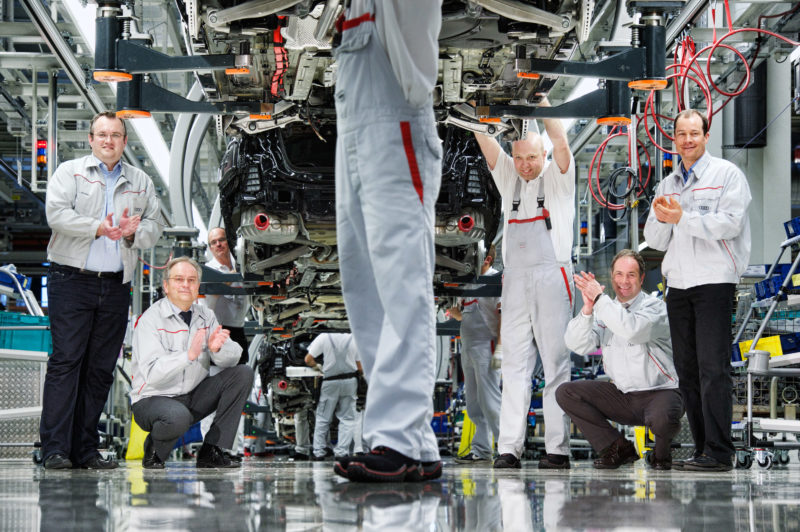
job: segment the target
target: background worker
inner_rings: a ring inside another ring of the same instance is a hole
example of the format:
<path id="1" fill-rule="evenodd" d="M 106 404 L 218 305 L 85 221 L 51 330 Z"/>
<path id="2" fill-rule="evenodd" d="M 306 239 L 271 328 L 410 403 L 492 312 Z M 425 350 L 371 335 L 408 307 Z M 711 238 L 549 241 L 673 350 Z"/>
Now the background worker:
<path id="1" fill-rule="evenodd" d="M 456 463 L 479 463 L 491 460 L 493 451 L 491 436 L 497 441 L 499 432 L 501 394 L 499 364 L 493 364 L 493 354 L 496 346 L 499 342 L 500 314 L 498 309 L 499 297 L 480 297 L 478 298 L 464 298 L 459 301 L 460 305 L 449 309 L 451 316 L 461 322 L 460 332 L 461 344 L 461 360 L 464 377 L 464 392 L 468 417 L 476 426 L 471 443 L 471 450 L 466 456 L 455 458 Z M 491 267 L 497 252 L 492 244 L 481 268 L 481 275 L 495 275 L 499 272 Z M 476 288 L 478 285 L 468 285 L 465 289 Z"/>
<path id="2" fill-rule="evenodd" d="M 218 295 L 207 294 L 201 301 L 213 311 L 219 323 L 230 332 L 230 338 L 242 347 L 242 354 L 238 364 L 247 364 L 249 360 L 248 342 L 244 330 L 244 323 L 248 307 L 247 296 L 230 294 Z M 208 245 L 214 258 L 205 263 L 208 267 L 223 273 L 235 273 L 236 270 L 226 237 L 225 229 L 217 227 L 208 231 Z M 233 447 L 234 448 L 226 451 L 232 460 L 240 460 L 239 453 L 243 451 L 244 439 L 244 417 L 240 421 Z M 205 436 L 213 422 L 213 413 L 201 421 L 201 433 Z M 215 375 L 219 370 L 213 363 L 210 369 L 210 375 Z M 241 285 L 238 283 L 231 283 L 233 287 Z"/>
<path id="3" fill-rule="evenodd" d="M 149 432 L 144 445 L 143 468 L 161 470 L 176 441 L 195 423 L 216 410 L 216 415 L 197 456 L 197 468 L 219 468 L 240 467 L 239 463 L 229 459 L 222 451 L 232 445 L 245 402 L 253 385 L 253 371 L 248 365 L 237 365 L 243 348 L 230 339 L 228 331 L 222 328 L 211 310 L 196 303 L 202 271 L 198 263 L 186 256 L 170 260 L 166 267 L 166 276 L 162 284 L 165 296 L 142 314 L 134 331 L 133 341 L 131 402 L 135 419 L 142 429 Z M 223 370 L 213 376 L 208 375 L 211 360 Z"/>
<path id="4" fill-rule="evenodd" d="M 354 435 L 356 420 L 356 403 L 357 379 L 363 369 L 351 334 L 342 334 L 324 333 L 316 337 L 309 346 L 305 359 L 306 364 L 310 367 L 319 369 L 323 375 L 319 399 L 315 413 L 315 423 L 313 443 L 313 460 L 323 460 L 326 456 L 326 450 L 328 443 L 328 435 L 334 414 L 339 421 L 337 443 L 333 454 L 338 458 L 342 458 L 349 454 Z"/>
<path id="5" fill-rule="evenodd" d="M 564 383 L 555 391 L 558 403 L 580 429 L 599 456 L 593 466 L 599 469 L 614 469 L 638 459 L 636 448 L 608 420 L 625 425 L 643 425 L 651 429 L 656 438 L 654 470 L 671 470 L 671 441 L 680 429 L 680 420 L 684 411 L 678 388 L 678 380 L 672 358 L 672 350 L 666 306 L 664 302 L 642 291 L 644 276 L 644 261 L 637 252 L 627 249 L 619 252 L 611 262 L 611 282 L 616 298 L 607 296 L 593 274 L 583 272 L 575 276 L 575 285 L 581 291 L 583 306 L 580 313 L 570 321 L 565 335 L 566 347 L 579 354 L 587 354 L 602 347 L 603 368 L 612 381 L 584 380 Z"/>
<path id="6" fill-rule="evenodd" d="M 335 52 L 338 69 L 336 89 L 337 130 L 336 183 L 337 233 L 343 290 L 347 314 L 369 385 L 364 416 L 364 437 L 371 452 L 338 460 L 334 472 L 353 481 L 425 481 L 442 475 L 438 444 L 431 425 L 435 376 L 435 310 L 433 293 L 435 205 L 440 187 L 442 149 L 434 120 L 432 92 L 437 81 L 442 0 L 351 0 L 343 21 L 341 43 Z"/>
<path id="7" fill-rule="evenodd" d="M 248 344 L 244 329 L 244 323 L 248 309 L 247 296 L 241 295 L 226 294 L 224 295 L 206 295 L 204 301 L 207 306 L 214 311 L 218 321 L 225 329 L 229 330 L 231 339 L 241 346 L 243 350 L 239 364 L 248 364 Z M 228 245 L 225 229 L 217 226 L 208 232 L 208 245 L 213 257 L 205 266 L 223 273 L 236 273 L 236 267 Z M 238 286 L 237 283 L 230 286 Z"/>
<path id="8" fill-rule="evenodd" d="M 531 381 L 537 358 L 541 359 L 545 380 L 543 395 L 546 456 L 539 461 L 539 468 L 569 469 L 569 421 L 555 400 L 555 388 L 570 379 L 570 354 L 564 343 L 563 334 L 572 315 L 572 272 L 571 259 L 574 213 L 575 165 L 564 128 L 559 119 L 543 119 L 544 125 L 553 147 L 553 160 L 545 164 L 546 151 L 539 133 L 529 133 L 527 138 L 513 143 L 511 157 L 504 153 L 496 139 L 476 133 L 476 138 L 503 199 L 505 224 L 503 250 L 504 275 L 502 292 L 503 386 L 498 451 L 500 455 L 493 465 L 497 468 L 520 468 L 531 396 Z M 550 106 L 546 98 L 540 104 Z"/>
<path id="9" fill-rule="evenodd" d="M 644 231 L 648 246 L 666 252 L 661 267 L 668 288 L 666 297 L 675 363 L 679 378 L 679 386 L 696 449 L 691 459 L 674 463 L 674 468 L 704 471 L 726 471 L 731 469 L 734 450 L 731 438 L 732 406 L 732 381 L 730 373 L 731 320 L 735 287 L 748 264 L 751 246 L 749 220 L 747 211 L 751 198 L 748 182 L 742 171 L 733 164 L 708 153 L 706 147 L 709 138 L 708 121 L 699 111 L 689 109 L 678 114 L 674 121 L 674 143 L 681 160 L 673 172 L 658 185 Z"/>
<path id="10" fill-rule="evenodd" d="M 48 361 L 43 393 L 40 432 L 44 468 L 50 469 L 69 469 L 75 466 L 93 469 L 112 469 L 117 467 L 117 461 L 103 459 L 98 452 L 98 423 L 112 383 L 114 371 L 127 327 L 130 302 L 130 284 L 137 266 L 137 250 L 151 248 L 161 236 L 162 227 L 157 221 L 160 208 L 154 185 L 148 175 L 120 159 L 127 142 L 126 125 L 112 112 L 103 112 L 92 118 L 88 139 L 92 154 L 62 163 L 47 183 L 46 214 L 52 233 L 48 247 L 48 285 L 50 328 L 54 350 Z"/>

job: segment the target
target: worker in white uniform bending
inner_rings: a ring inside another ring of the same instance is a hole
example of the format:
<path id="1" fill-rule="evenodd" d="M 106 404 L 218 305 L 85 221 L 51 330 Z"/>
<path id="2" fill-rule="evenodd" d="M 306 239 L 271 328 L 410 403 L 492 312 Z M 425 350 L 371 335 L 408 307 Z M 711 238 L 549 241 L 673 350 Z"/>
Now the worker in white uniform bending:
<path id="1" fill-rule="evenodd" d="M 315 414 L 315 424 L 313 442 L 313 460 L 325 460 L 328 434 L 334 413 L 339 421 L 337 443 L 333 453 L 337 458 L 346 456 L 349 452 L 355 430 L 357 378 L 363 370 L 351 334 L 339 334 L 325 333 L 316 337 L 309 347 L 304 360 L 309 367 L 321 369 L 323 376 L 319 399 Z"/>
<path id="2" fill-rule="evenodd" d="M 646 425 L 656 435 L 654 470 L 671 470 L 671 441 L 680 429 L 680 420 L 684 411 L 678 387 L 677 373 L 674 366 L 666 303 L 642 291 L 644 275 L 644 261 L 637 252 L 627 249 L 616 254 L 611 265 L 611 280 L 616 299 L 604 295 L 604 289 L 590 272 L 575 276 L 575 283 L 581 293 L 583 306 L 580 314 L 570 321 L 565 337 L 566 345 L 576 353 L 585 354 L 602 348 L 603 366 L 611 381 L 584 380 L 564 383 L 555 391 L 558 402 L 580 429 L 599 456 L 593 467 L 600 469 L 614 469 L 639 459 L 635 446 L 610 424 L 608 420 L 625 425 Z"/>
<path id="3" fill-rule="evenodd" d="M 559 119 L 543 119 L 545 128 L 553 147 L 553 160 L 545 165 L 545 150 L 539 133 L 530 133 L 526 139 L 514 142 L 511 157 L 504 153 L 495 138 L 478 134 L 476 138 L 503 199 L 505 226 L 503 250 L 504 276 L 502 292 L 503 386 L 498 451 L 500 455 L 493 466 L 497 468 L 520 468 L 531 396 L 531 381 L 537 357 L 541 358 L 545 380 L 543 398 L 546 456 L 539 461 L 539 468 L 569 469 L 569 420 L 556 402 L 555 389 L 570 378 L 570 354 L 565 345 L 563 335 L 572 313 L 572 278 L 571 251 L 573 239 L 575 167 L 565 131 Z M 548 106 L 549 102 L 543 98 L 542 105 Z"/>
<path id="4" fill-rule="evenodd" d="M 498 308 L 500 299 L 496 297 L 460 298 L 459 305 L 448 309 L 452 317 L 461 322 L 460 332 L 461 344 L 461 362 L 464 375 L 464 393 L 468 417 L 475 424 L 475 432 L 472 438 L 471 451 L 465 456 L 456 458 L 456 463 L 481 463 L 491 460 L 493 448 L 491 440 L 492 434 L 497 442 L 499 435 L 500 407 L 501 397 L 499 364 L 493 364 L 493 354 L 499 340 L 500 313 Z M 495 275 L 500 273 L 491 266 L 495 259 L 496 248 L 492 245 L 482 265 L 481 275 Z M 481 285 L 467 285 L 466 289 L 475 288 Z"/>
<path id="5" fill-rule="evenodd" d="M 363 436 L 371 452 L 337 461 L 334 472 L 353 481 L 405 481 L 434 479 L 442 474 L 437 440 L 431 426 L 435 377 L 435 312 L 433 292 L 434 250 L 434 208 L 440 187 L 442 150 L 433 115 L 432 91 L 437 79 L 441 0 L 352 0 L 341 25 L 342 41 L 335 53 L 338 69 L 336 88 L 337 130 L 336 179 L 337 233 L 344 298 L 350 325 L 362 360 L 369 388 L 366 401 Z"/>

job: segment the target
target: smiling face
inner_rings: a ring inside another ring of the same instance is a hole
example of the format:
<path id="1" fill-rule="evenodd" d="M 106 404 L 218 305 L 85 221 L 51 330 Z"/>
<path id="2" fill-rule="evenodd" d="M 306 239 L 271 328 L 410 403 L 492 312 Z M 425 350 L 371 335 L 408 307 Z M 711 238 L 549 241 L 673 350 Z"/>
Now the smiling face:
<path id="1" fill-rule="evenodd" d="M 702 117 L 696 114 L 689 114 L 691 115 L 679 117 L 675 124 L 674 136 L 676 150 L 683 160 L 684 169 L 688 170 L 705 152 L 710 133 L 704 132 Z"/>
<path id="2" fill-rule="evenodd" d="M 178 262 L 171 267 L 166 278 L 163 282 L 163 289 L 166 296 L 172 303 L 183 311 L 189 310 L 192 304 L 198 298 L 200 277 L 198 272 L 192 264 L 188 262 Z"/>
<path id="3" fill-rule="evenodd" d="M 92 127 L 88 137 L 92 152 L 97 158 L 104 163 L 109 170 L 113 169 L 120 159 L 127 142 L 127 138 L 125 134 L 125 130 L 120 119 L 102 116 L 97 119 Z"/>
<path id="4" fill-rule="evenodd" d="M 618 258 L 612 267 L 611 277 L 613 289 L 619 301 L 624 303 L 633 299 L 638 295 L 641 290 L 644 276 L 640 271 L 638 262 L 632 257 L 628 256 L 624 256 Z"/>
<path id="5" fill-rule="evenodd" d="M 538 177 L 543 169 L 545 157 L 545 153 L 541 137 L 535 134 L 531 134 L 527 139 L 514 142 L 512 146 L 512 155 L 515 167 L 517 172 L 525 181 L 529 181 Z"/>

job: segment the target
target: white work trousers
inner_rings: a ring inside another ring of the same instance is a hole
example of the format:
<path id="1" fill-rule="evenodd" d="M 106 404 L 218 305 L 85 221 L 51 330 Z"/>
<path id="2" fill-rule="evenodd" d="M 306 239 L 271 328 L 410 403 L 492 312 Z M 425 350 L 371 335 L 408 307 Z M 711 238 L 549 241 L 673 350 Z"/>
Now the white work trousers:
<path id="1" fill-rule="evenodd" d="M 564 333 L 570 318 L 571 306 L 561 269 L 557 267 L 545 266 L 519 271 L 505 271 L 502 291 L 503 319 L 501 325 L 501 335 L 503 343 L 503 359 L 502 366 L 503 386 L 498 453 L 510 453 L 520 458 L 523 450 L 531 395 L 531 382 L 537 358 L 541 357 L 545 381 L 543 404 L 546 452 L 552 454 L 569 455 L 569 420 L 556 401 L 555 392 L 559 385 L 570 380 L 570 357 L 564 341 Z M 565 268 L 567 275 L 571 276 L 571 268 Z"/>
<path id="2" fill-rule="evenodd" d="M 337 443 L 334 449 L 334 453 L 338 458 L 349 454 L 355 428 L 356 416 L 356 398 L 357 382 L 355 377 L 341 380 L 324 381 L 321 388 L 319 401 L 315 413 L 315 423 L 313 443 L 313 452 L 316 457 L 325 457 L 328 440 L 328 435 L 334 414 L 339 421 Z"/>
<path id="3" fill-rule="evenodd" d="M 545 428 L 545 447 L 548 454 L 569 455 L 569 420 L 556 401 L 555 392 L 559 385 L 570 380 L 570 353 L 565 344 L 564 333 L 571 318 L 573 286 L 571 265 L 556 262 L 552 244 L 543 215 L 532 219 L 510 220 L 506 232 L 507 258 L 502 290 L 503 316 L 501 326 L 503 349 L 502 375 L 503 381 L 500 433 L 498 452 L 522 457 L 531 395 L 531 380 L 539 357 L 544 371 L 543 407 Z"/>
<path id="4" fill-rule="evenodd" d="M 492 434 L 497 442 L 500 429 L 500 408 L 501 404 L 500 371 L 489 367 L 492 355 L 492 340 L 475 340 L 462 337 L 461 354 L 461 359 L 464 376 L 464 388 L 467 412 L 470 419 L 477 427 L 471 443 L 472 453 L 482 458 L 492 458 Z"/>
<path id="5" fill-rule="evenodd" d="M 364 438 L 369 448 L 387 446 L 409 457 L 424 461 L 439 460 L 438 445 L 431 424 L 433 412 L 432 398 L 435 381 L 435 313 L 432 281 L 434 266 L 434 208 L 440 185 L 442 148 L 436 131 L 431 102 L 418 110 L 407 104 L 372 21 L 346 31 L 341 45 L 336 51 L 338 70 L 336 89 L 337 126 L 336 181 L 337 235 L 344 298 L 348 317 L 369 385 L 364 416 Z"/>

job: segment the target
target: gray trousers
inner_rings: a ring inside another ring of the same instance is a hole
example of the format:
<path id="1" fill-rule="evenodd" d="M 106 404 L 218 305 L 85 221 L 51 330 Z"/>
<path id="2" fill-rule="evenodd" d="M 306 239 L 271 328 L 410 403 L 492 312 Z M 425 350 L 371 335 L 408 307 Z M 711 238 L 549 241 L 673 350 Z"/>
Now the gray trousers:
<path id="1" fill-rule="evenodd" d="M 204 443 L 227 449 L 232 447 L 245 402 L 253 385 L 254 374 L 252 369 L 245 365 L 237 365 L 205 379 L 193 390 L 186 394 L 171 397 L 161 396 L 149 397 L 139 400 L 131 406 L 137 423 L 143 430 L 148 431 L 156 453 L 161 460 L 165 460 L 173 448 L 175 443 L 191 426 L 216 410 L 214 421 L 204 439 Z"/>
<path id="2" fill-rule="evenodd" d="M 596 452 L 601 452 L 623 435 L 608 422 L 612 421 L 625 425 L 642 425 L 648 427 L 656 437 L 655 458 L 662 460 L 671 457 L 670 443 L 680 429 L 680 419 L 684 412 L 682 401 L 678 389 L 651 390 L 623 393 L 612 383 L 601 381 L 575 381 L 560 385 L 556 392 L 556 399 L 561 407 L 579 428 Z"/>
<path id="3" fill-rule="evenodd" d="M 344 456 L 349 454 L 355 428 L 356 416 L 356 396 L 357 382 L 355 378 L 323 382 L 320 393 L 320 398 L 315 415 L 315 425 L 313 443 L 313 451 L 315 456 L 324 457 L 328 441 L 328 433 L 335 414 L 339 421 L 338 436 L 337 444 L 334 452 L 336 456 Z"/>
<path id="4" fill-rule="evenodd" d="M 462 350 L 461 359 L 465 382 L 465 398 L 468 416 L 476 427 L 471 446 L 473 454 L 483 458 L 491 458 L 493 448 L 491 438 L 493 435 L 496 443 L 499 436 L 500 412 L 501 404 L 500 371 L 490 367 L 492 352 L 492 340 L 470 340 L 462 337 Z"/>

